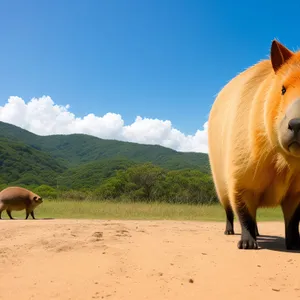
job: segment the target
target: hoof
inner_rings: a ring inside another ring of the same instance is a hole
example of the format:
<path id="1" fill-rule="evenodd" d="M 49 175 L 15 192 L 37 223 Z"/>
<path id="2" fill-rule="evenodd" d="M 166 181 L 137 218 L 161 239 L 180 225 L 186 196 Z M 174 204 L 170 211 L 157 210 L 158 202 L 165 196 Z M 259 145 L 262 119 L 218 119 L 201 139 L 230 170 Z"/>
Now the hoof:
<path id="1" fill-rule="evenodd" d="M 257 249 L 258 247 L 258 242 L 253 239 L 248 239 L 244 240 L 241 240 L 239 241 L 237 247 L 238 245 L 238 249 Z"/>

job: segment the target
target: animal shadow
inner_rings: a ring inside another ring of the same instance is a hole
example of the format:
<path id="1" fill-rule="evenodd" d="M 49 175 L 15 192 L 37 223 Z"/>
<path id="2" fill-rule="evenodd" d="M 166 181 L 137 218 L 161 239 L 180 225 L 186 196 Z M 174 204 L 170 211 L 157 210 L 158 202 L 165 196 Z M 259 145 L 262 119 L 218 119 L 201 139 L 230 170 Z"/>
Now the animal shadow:
<path id="1" fill-rule="evenodd" d="M 294 253 L 300 253 L 300 250 L 287 250 L 285 244 L 285 238 L 277 236 L 273 236 L 261 235 L 257 237 L 257 241 L 260 249 L 262 250 L 265 249 L 273 251 L 285 252 Z"/>
<path id="2" fill-rule="evenodd" d="M 49 220 L 53 220 L 56 218 L 47 217 L 49 218 L 40 218 L 36 217 L 36 219 L 32 219 L 30 218 L 29 220 L 29 218 L 25 221 L 36 221 Z M 17 220 L 16 217 L 15 220 Z M 22 219 L 21 219 L 19 220 L 24 220 Z"/>

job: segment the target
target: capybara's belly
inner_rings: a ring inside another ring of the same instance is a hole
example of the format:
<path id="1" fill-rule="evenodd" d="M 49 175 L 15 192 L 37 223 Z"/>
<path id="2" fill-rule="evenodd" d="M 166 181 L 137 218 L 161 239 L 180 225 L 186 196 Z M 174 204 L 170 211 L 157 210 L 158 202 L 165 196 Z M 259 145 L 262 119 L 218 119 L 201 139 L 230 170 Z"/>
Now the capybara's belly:
<path id="1" fill-rule="evenodd" d="M 12 210 L 18 211 L 22 210 L 26 208 L 25 204 L 23 203 L 18 204 L 14 203 L 15 204 L 10 204 L 6 205 L 7 209 Z"/>

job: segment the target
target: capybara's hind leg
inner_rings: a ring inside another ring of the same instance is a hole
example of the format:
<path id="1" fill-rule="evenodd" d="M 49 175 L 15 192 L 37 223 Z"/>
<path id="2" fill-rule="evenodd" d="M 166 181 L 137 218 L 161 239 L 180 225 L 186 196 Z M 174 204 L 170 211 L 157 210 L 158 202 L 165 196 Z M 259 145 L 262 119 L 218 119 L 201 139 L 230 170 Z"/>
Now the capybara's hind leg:
<path id="1" fill-rule="evenodd" d="M 217 194 L 218 198 L 224 209 L 226 214 L 226 224 L 224 234 L 227 235 L 234 235 L 234 213 L 230 203 L 228 195 L 224 193 L 220 193 L 218 189 L 216 189 Z"/>
<path id="2" fill-rule="evenodd" d="M 291 199 L 285 199 L 282 203 L 281 205 L 284 217 L 285 225 L 285 239 L 286 249 L 289 250 L 300 250 L 299 224 L 300 218 L 300 204 L 296 202 L 296 203 Z"/>
<path id="3" fill-rule="evenodd" d="M 11 215 L 11 211 L 10 210 L 6 210 L 7 213 L 10 219 L 14 219 Z"/>
<path id="4" fill-rule="evenodd" d="M 0 204 L 0 219 L 2 219 L 2 213 L 5 209 L 5 206 L 2 204 Z"/>
<path id="5" fill-rule="evenodd" d="M 238 249 L 257 249 L 258 245 L 256 239 L 256 209 L 257 209 L 254 205 L 255 200 L 250 198 L 252 194 L 245 192 L 241 193 L 236 193 L 234 201 L 235 199 L 236 210 L 241 226 L 242 231 L 240 240 L 238 243 Z M 250 208 L 246 205 L 250 204 L 254 206 Z"/>
<path id="6" fill-rule="evenodd" d="M 2 216 L 2 212 L 6 209 L 1 205 L 0 206 L 0 221 L 2 219 L 1 214 Z"/>
<path id="7" fill-rule="evenodd" d="M 226 235 L 234 235 L 234 213 L 230 204 L 229 204 L 224 207 L 225 208 L 226 216 L 226 225 L 224 233 Z"/>

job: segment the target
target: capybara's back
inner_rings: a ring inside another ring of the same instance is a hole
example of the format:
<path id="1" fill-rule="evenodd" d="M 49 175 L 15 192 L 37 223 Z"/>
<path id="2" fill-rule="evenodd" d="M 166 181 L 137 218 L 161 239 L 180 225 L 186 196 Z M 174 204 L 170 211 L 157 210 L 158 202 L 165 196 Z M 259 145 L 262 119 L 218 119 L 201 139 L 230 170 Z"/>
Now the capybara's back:
<path id="1" fill-rule="evenodd" d="M 263 61 L 248 69 L 240 74 L 231 81 L 221 90 L 212 107 L 209 117 L 208 124 L 208 134 L 209 156 L 213 176 L 216 183 L 216 191 L 221 201 L 227 203 L 228 201 L 228 184 L 230 180 L 230 175 L 228 171 L 232 166 L 233 160 L 246 165 L 246 160 L 251 154 L 251 131 L 250 124 L 254 106 L 254 96 L 257 91 L 260 81 L 264 79 L 270 74 L 272 67 L 270 61 Z"/>
<path id="2" fill-rule="evenodd" d="M 219 93 L 211 109 L 208 122 L 208 138 L 209 156 L 212 174 L 218 198 L 225 208 L 227 218 L 225 234 L 234 234 L 233 223 L 233 211 L 238 215 L 242 229 L 241 239 L 238 244 L 238 248 L 257 248 L 256 235 L 257 237 L 256 212 L 258 207 L 267 207 L 281 205 L 285 218 L 286 225 L 289 229 L 286 235 L 286 248 L 300 248 L 300 241 L 299 234 L 294 223 L 296 218 L 300 218 L 299 194 L 300 190 L 300 99 L 300 53 L 293 53 L 277 41 L 273 41 L 271 49 L 271 59 L 261 61 L 241 73 L 231 80 Z"/>
<path id="3" fill-rule="evenodd" d="M 33 210 L 40 204 L 43 202 L 40 196 L 27 189 L 20 187 L 10 187 L 3 189 L 0 193 L 0 219 L 1 217 L 2 210 L 6 210 L 10 218 L 12 219 L 11 215 L 11 211 L 19 211 L 25 209 L 26 211 L 26 220 L 30 213 L 34 219 Z"/>

